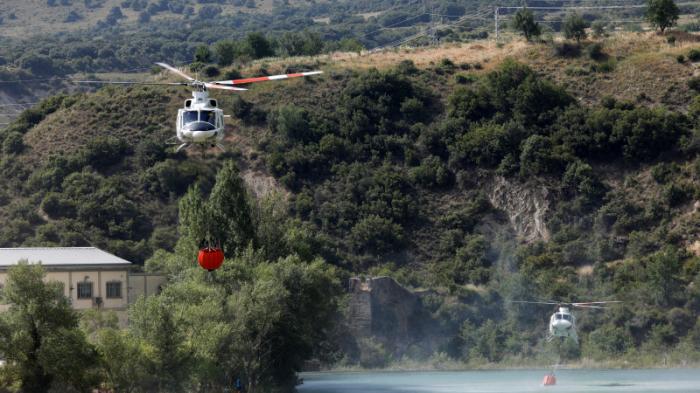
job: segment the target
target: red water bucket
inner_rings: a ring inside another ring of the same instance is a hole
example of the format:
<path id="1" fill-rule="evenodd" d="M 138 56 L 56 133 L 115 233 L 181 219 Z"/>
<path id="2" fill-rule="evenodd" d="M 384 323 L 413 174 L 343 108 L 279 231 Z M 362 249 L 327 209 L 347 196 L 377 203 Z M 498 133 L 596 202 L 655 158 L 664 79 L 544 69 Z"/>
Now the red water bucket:
<path id="1" fill-rule="evenodd" d="M 556 378 L 553 374 L 549 374 L 544 376 L 543 385 L 546 386 L 551 386 L 556 384 Z"/>

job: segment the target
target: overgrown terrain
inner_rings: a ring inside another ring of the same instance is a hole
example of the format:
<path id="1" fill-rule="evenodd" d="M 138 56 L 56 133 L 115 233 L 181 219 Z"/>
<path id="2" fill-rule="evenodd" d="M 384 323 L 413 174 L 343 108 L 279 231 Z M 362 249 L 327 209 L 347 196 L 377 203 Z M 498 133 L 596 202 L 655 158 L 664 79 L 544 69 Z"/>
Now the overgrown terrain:
<path id="1" fill-rule="evenodd" d="M 162 142 L 172 134 L 171 124 L 184 92 L 157 88 L 105 88 L 96 93 L 54 97 L 26 112 L 2 133 L 2 173 L 0 246 L 37 245 L 96 245 L 131 260 L 161 270 L 178 240 L 178 203 L 192 185 L 208 196 L 222 161 L 234 159 L 253 192 L 253 216 L 272 205 L 280 226 L 268 227 L 253 241 L 271 261 L 289 251 L 309 260 L 319 256 L 336 267 L 341 278 L 353 274 L 390 275 L 407 287 L 435 290 L 425 305 L 446 336 L 443 347 L 432 348 L 458 360 L 495 362 L 535 357 L 548 310 L 508 304 L 513 299 L 620 300 L 626 302 L 606 312 L 583 312 L 579 322 L 583 346 L 566 348 L 565 357 L 602 359 L 649 356 L 677 349 L 679 359 L 694 361 L 700 348 L 700 291 L 697 286 L 700 272 L 699 151 L 698 44 L 679 38 L 674 46 L 648 32 L 584 42 L 575 55 L 562 51 L 561 43 L 447 46 L 434 49 L 438 61 L 422 61 L 430 51 L 420 50 L 350 58 L 345 62 L 302 58 L 252 63 L 269 71 L 320 66 L 327 71 L 324 77 L 257 86 L 243 96 L 222 96 L 226 112 L 232 114 L 227 153 L 173 153 Z M 394 349 L 370 342 L 358 351 L 386 360 Z M 281 250 L 271 251 L 271 239 L 285 239 Z M 244 250 L 243 242 L 228 250 Z M 433 356 L 419 351 L 417 358 Z"/>

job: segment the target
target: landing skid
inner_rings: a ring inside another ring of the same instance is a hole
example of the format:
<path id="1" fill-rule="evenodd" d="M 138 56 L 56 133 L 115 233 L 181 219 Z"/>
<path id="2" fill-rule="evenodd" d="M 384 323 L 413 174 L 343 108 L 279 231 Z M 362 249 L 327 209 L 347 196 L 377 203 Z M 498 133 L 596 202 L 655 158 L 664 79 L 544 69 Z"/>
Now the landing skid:
<path id="1" fill-rule="evenodd" d="M 550 342 L 556 338 L 561 338 L 561 342 L 568 338 L 572 339 L 577 345 L 578 343 L 578 337 L 576 333 L 575 332 L 566 336 L 556 336 L 551 334 L 547 335 L 546 340 L 548 342 Z"/>
<path id="2" fill-rule="evenodd" d="M 181 143 L 175 136 L 166 140 L 166 144 L 171 145 L 179 145 L 175 150 L 176 153 L 182 150 L 187 149 L 195 145 L 200 145 L 202 152 L 203 156 L 207 148 L 207 143 L 195 143 L 187 142 Z M 226 149 L 223 144 L 219 143 L 213 143 L 210 147 L 215 147 L 222 151 L 222 152 L 226 152 Z"/>

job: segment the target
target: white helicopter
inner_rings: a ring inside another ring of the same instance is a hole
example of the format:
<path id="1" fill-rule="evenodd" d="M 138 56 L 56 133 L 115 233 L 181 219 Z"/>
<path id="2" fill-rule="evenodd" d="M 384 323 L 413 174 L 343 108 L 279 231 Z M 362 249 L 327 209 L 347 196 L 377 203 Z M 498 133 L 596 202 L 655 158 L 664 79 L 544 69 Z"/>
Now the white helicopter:
<path id="1" fill-rule="evenodd" d="M 217 100 L 209 98 L 208 89 L 216 89 L 234 91 L 246 91 L 247 89 L 235 86 L 266 81 L 280 80 L 321 74 L 323 71 L 315 71 L 268 76 L 211 82 L 199 81 L 174 67 L 158 61 L 157 65 L 187 80 L 187 82 L 176 82 L 170 83 L 148 82 L 87 80 L 75 81 L 79 83 L 115 84 L 133 85 L 131 84 L 150 85 L 187 86 L 192 87 L 192 99 L 185 100 L 184 107 L 179 109 L 176 122 L 176 136 L 168 140 L 168 144 L 179 144 L 176 152 L 195 144 L 217 146 L 223 151 L 224 147 L 220 143 L 224 136 L 225 125 L 223 118 L 227 117 L 219 107 Z"/>
<path id="2" fill-rule="evenodd" d="M 552 305 L 556 305 L 556 310 L 550 317 L 548 334 L 546 338 L 548 342 L 556 337 L 560 337 L 564 339 L 569 338 L 578 344 L 578 337 L 576 329 L 576 318 L 570 310 L 570 308 L 599 309 L 606 309 L 605 304 L 620 303 L 622 301 L 609 301 L 579 302 L 571 303 L 548 301 L 544 302 L 540 301 L 513 301 L 510 303 L 518 303 L 535 304 Z"/>

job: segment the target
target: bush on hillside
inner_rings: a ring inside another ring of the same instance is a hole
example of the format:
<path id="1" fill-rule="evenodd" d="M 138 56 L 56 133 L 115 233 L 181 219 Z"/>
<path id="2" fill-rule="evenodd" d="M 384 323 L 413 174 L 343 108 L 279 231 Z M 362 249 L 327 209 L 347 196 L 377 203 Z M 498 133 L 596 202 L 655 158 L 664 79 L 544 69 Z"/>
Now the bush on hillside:
<path id="1" fill-rule="evenodd" d="M 692 49 L 688 52 L 687 56 L 689 60 L 693 62 L 697 62 L 700 61 L 700 50 L 696 49 Z"/>

